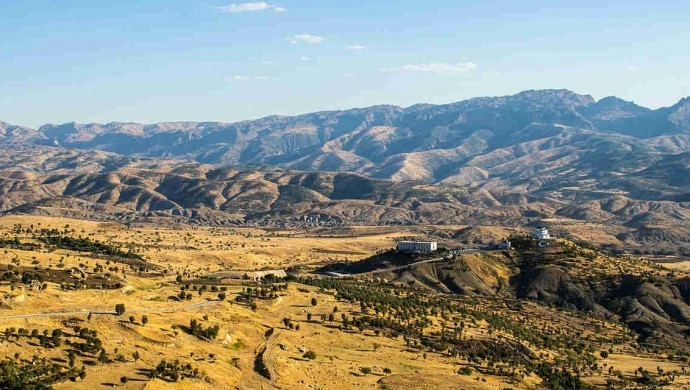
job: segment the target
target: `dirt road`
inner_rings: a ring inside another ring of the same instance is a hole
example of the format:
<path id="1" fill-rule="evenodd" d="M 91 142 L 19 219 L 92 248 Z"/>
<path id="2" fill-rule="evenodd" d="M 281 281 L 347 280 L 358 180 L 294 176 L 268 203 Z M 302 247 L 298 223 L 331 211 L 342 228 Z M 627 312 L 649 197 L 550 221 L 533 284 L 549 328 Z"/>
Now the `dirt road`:
<path id="1" fill-rule="evenodd" d="M 0 317 L 0 321 L 5 320 L 47 317 L 80 316 L 86 316 L 90 314 L 99 315 L 115 315 L 116 311 L 111 311 L 99 309 L 92 310 L 86 310 L 62 312 L 51 312 L 28 314 L 15 315 Z M 155 308 L 133 309 L 125 311 L 128 313 L 167 313 L 197 308 L 221 302 L 218 300 L 211 300 L 209 301 L 199 302 L 191 304 L 173 307 L 161 308 Z"/>

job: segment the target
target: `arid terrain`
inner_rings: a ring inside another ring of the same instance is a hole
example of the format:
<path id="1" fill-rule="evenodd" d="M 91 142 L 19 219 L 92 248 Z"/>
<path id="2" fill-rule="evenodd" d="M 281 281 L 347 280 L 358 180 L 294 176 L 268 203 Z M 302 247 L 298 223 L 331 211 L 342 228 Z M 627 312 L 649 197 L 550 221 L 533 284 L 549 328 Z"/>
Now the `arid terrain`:
<path id="1" fill-rule="evenodd" d="M 562 187 L 581 194 L 573 198 L 563 192 L 550 194 L 517 188 L 513 191 L 445 184 L 433 185 L 421 182 L 404 182 L 376 179 L 349 172 L 302 172 L 268 168 L 260 170 L 202 164 L 171 159 L 142 159 L 101 152 L 48 147 L 0 148 L 0 214 L 28 214 L 123 222 L 184 223 L 206 226 L 226 226 L 312 228 L 359 226 L 405 226 L 414 225 L 453 226 L 502 226 L 515 229 L 546 224 L 553 230 L 592 242 L 610 251 L 621 253 L 687 257 L 690 253 L 690 210 L 688 202 L 670 198 L 647 200 L 621 190 L 594 191 L 584 187 Z M 665 168 L 665 172 L 690 175 L 689 159 L 680 159 L 675 166 Z M 661 188 L 662 173 L 649 174 L 650 180 L 636 184 L 641 188 Z M 688 186 L 673 182 L 675 192 L 687 191 Z M 480 235 L 475 239 L 492 241 L 498 237 L 484 237 Z M 597 189 L 605 184 L 592 182 Z"/>
<path id="2" fill-rule="evenodd" d="M 386 253 L 400 238 L 435 237 L 447 248 L 477 248 L 476 237 L 517 235 L 523 231 L 495 227 L 470 230 L 463 226 L 427 227 L 359 227 L 316 229 L 199 226 L 195 225 L 105 222 L 22 215 L 0 217 L 0 297 L 0 334 L 3 365 L 20 371 L 21 384 L 51 384 L 56 388 L 92 388 L 102 386 L 130 388 L 284 388 L 489 389 L 522 388 L 586 388 L 590 384 L 617 388 L 653 386 L 676 389 L 689 384 L 687 331 L 690 327 L 690 310 L 686 303 L 688 274 L 679 267 L 672 271 L 643 258 L 606 255 L 583 244 L 559 239 L 546 248 L 534 247 L 529 239 L 516 240 L 517 248 L 511 251 L 481 250 L 452 253 L 442 252 L 431 262 L 399 267 Z M 314 273 L 327 267 L 365 267 L 363 272 L 342 279 Z M 252 270 L 288 270 L 288 278 L 268 277 L 253 281 Z"/>
<path id="3" fill-rule="evenodd" d="M 598 100 L 566 90 L 531 90 L 508 96 L 476 98 L 444 105 L 419 104 L 407 108 L 384 106 L 313 113 L 290 117 L 276 116 L 234 123 L 206 122 L 47 124 L 36 129 L 0 122 L 0 212 L 139 222 L 161 221 L 223 226 L 313 227 L 367 225 L 486 225 L 516 228 L 547 223 L 552 230 L 589 235 L 588 240 L 617 253 L 688 257 L 690 248 L 690 101 L 686 98 L 669 107 L 650 109 L 612 96 Z"/>
<path id="4" fill-rule="evenodd" d="M 479 98 L 446 105 L 382 106 L 233 123 L 181 122 L 146 125 L 131 123 L 45 125 L 36 130 L 0 122 L 0 388 L 94 388 L 105 386 L 129 388 L 348 389 L 491 389 L 690 388 L 690 152 L 687 98 L 670 107 L 652 110 L 612 97 L 599 100 L 564 90 L 541 90 L 494 98 Z M 435 240 L 440 248 L 432 253 L 396 252 L 397 240 Z M 552 238 L 533 239 L 536 227 L 549 228 Z M 513 247 L 498 249 L 506 238 Z"/>

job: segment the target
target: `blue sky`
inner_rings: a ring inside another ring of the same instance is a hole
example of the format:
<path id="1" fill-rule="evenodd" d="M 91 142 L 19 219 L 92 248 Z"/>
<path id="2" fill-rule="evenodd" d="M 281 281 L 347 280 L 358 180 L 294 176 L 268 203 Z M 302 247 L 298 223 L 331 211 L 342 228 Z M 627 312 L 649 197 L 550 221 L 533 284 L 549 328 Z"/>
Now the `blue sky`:
<path id="1" fill-rule="evenodd" d="M 275 114 L 293 114 L 387 103 L 407 106 L 418 102 L 445 103 L 477 96 L 504 95 L 535 88 L 567 88 L 599 98 L 612 94 L 651 107 L 672 105 L 690 92 L 690 1 L 663 2 L 551 1 L 355 1 L 280 0 L 249 3 L 226 1 L 158 0 L 106 2 L 80 0 L 0 1 L 0 120 L 34 127 L 44 123 L 129 121 L 146 122 L 189 120 L 235 121 Z"/>

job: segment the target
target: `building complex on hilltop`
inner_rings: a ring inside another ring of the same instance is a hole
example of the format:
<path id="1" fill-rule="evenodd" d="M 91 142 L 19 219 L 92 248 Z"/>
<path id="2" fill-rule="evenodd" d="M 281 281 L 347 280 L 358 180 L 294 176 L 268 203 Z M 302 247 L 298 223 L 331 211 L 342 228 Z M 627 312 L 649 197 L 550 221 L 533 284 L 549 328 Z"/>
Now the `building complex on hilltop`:
<path id="1" fill-rule="evenodd" d="M 544 227 L 538 227 L 538 228 L 534 230 L 533 235 L 534 238 L 538 240 L 547 240 L 552 238 L 549 233 L 548 229 Z"/>
<path id="2" fill-rule="evenodd" d="M 397 252 L 407 252 L 426 253 L 433 252 L 437 250 L 437 242 L 433 241 L 399 241 L 397 244 Z"/>

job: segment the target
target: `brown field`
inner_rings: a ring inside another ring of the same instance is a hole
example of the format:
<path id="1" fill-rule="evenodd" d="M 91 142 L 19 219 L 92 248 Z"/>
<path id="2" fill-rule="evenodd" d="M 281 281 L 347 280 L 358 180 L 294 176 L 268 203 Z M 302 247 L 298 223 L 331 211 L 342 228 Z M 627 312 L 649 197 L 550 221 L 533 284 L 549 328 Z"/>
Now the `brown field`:
<path id="1" fill-rule="evenodd" d="M 475 370 L 469 375 L 457 375 L 459 368 L 475 365 L 467 360 L 408 347 L 402 337 L 390 337 L 367 330 L 341 329 L 339 325 L 322 319 L 338 307 L 338 314 L 363 315 L 360 305 L 344 301 L 316 287 L 292 283 L 274 299 L 255 299 L 256 309 L 234 299 L 252 282 L 228 279 L 217 285 L 226 288 L 227 300 L 217 301 L 217 292 L 206 291 L 181 301 L 174 299 L 182 284 L 175 281 L 179 273 L 190 283 L 210 272 L 225 270 L 252 270 L 321 264 L 337 260 L 357 260 L 394 245 L 396 238 L 420 235 L 418 231 L 401 228 L 354 227 L 337 231 L 318 231 L 182 226 L 125 225 L 46 217 L 12 216 L 0 218 L 0 238 L 11 236 L 14 225 L 66 229 L 71 234 L 131 249 L 159 269 L 155 272 L 143 273 L 93 254 L 65 249 L 0 249 L 0 269 L 50 269 L 64 276 L 47 282 L 45 289 L 23 285 L 14 288 L 8 283 L 0 283 L 0 331 L 9 327 L 44 330 L 63 329 L 68 339 L 74 325 L 96 330 L 112 362 L 100 363 L 91 355 L 76 356 L 76 367 L 85 366 L 85 379 L 54 384 L 57 389 L 90 389 L 108 385 L 129 389 L 165 389 L 169 388 L 316 389 L 382 388 L 389 389 L 474 389 L 539 388 L 542 379 L 533 374 L 522 375 L 519 380 L 509 376 L 488 375 Z M 666 371 L 683 369 L 683 363 L 665 360 L 652 354 L 632 356 L 628 332 L 616 323 L 600 323 L 607 337 L 620 337 L 620 343 L 606 345 L 615 351 L 601 361 L 625 376 L 633 376 L 639 366 L 654 372 L 659 367 Z M 518 316 L 541 320 L 555 327 L 563 327 L 564 335 L 595 338 L 589 318 L 576 319 L 551 308 L 528 304 Z M 44 348 L 32 338 L 2 340 L 0 357 L 30 360 L 33 354 L 65 365 L 65 347 Z M 201 372 L 201 377 L 174 382 L 149 378 L 146 371 L 154 368 L 162 359 L 191 364 Z M 88 275 L 119 283 L 118 288 L 61 289 L 66 272 L 73 268 L 84 268 Z M 469 323 L 463 337 L 479 340 L 514 339 L 509 333 L 491 332 L 486 322 Z M 182 330 L 194 318 L 205 327 L 219 326 L 217 338 L 205 341 Z M 601 385 L 616 374 L 585 375 L 585 381 Z M 269 366 L 270 380 L 259 374 L 255 368 L 257 358 Z M 95 312 L 111 312 L 117 303 L 124 303 L 127 311 L 120 316 Z M 486 280 L 505 273 L 498 265 L 485 272 Z M 438 318 L 431 315 L 429 331 L 441 331 L 442 325 Z M 690 385 L 689 376 L 679 375 L 674 385 Z M 482 272 L 479 261 L 468 257 L 468 266 Z M 285 317 L 301 327 L 298 331 L 284 326 Z M 303 357 L 306 351 L 314 351 L 317 357 L 312 360 Z M 550 351 L 533 348 L 533 352 L 556 356 Z M 28 243 L 37 241 L 29 235 L 22 235 Z M 99 264 L 104 271 L 89 271 Z M 306 321 L 307 312 L 313 315 L 312 321 Z M 462 227 L 444 227 L 448 232 Z M 149 318 L 144 326 L 142 316 Z"/>

